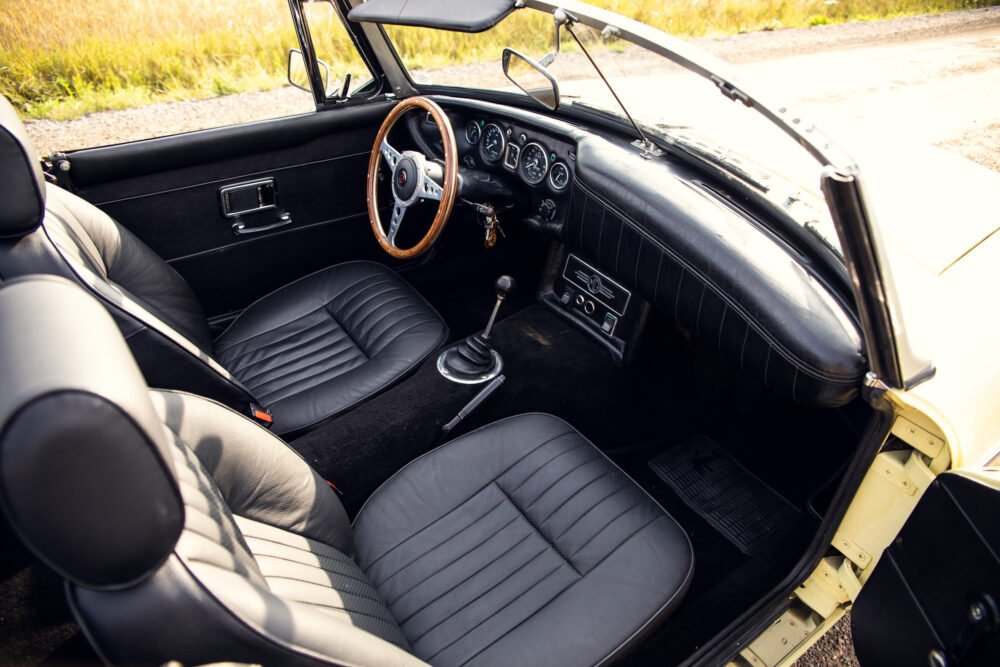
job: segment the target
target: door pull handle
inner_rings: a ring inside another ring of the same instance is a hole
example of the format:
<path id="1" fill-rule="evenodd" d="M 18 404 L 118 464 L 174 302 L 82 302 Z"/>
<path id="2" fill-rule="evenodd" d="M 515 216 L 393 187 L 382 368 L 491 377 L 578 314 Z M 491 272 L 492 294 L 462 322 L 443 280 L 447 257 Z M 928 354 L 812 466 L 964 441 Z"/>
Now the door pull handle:
<path id="1" fill-rule="evenodd" d="M 247 235 L 265 232 L 280 228 L 288 225 L 292 223 L 291 214 L 285 213 L 279 217 L 277 222 L 265 225 L 249 227 L 242 221 L 234 223 L 231 227 L 235 235 Z"/>

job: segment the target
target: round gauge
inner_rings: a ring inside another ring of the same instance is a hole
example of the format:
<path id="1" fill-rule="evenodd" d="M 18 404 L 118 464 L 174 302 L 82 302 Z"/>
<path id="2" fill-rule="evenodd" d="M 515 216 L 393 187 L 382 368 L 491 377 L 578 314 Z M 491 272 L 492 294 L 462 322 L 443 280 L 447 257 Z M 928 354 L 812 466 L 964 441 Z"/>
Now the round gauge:
<path id="1" fill-rule="evenodd" d="M 568 167 L 565 163 L 560 161 L 553 164 L 550 170 L 548 178 L 550 186 L 554 189 L 560 191 L 566 188 L 570 180 L 570 171 Z"/>
<path id="2" fill-rule="evenodd" d="M 471 144 L 475 144 L 479 142 L 482 134 L 482 129 L 480 125 L 477 121 L 471 121 L 466 125 L 465 134 L 467 141 Z"/>
<path id="3" fill-rule="evenodd" d="M 480 146 L 480 151 L 482 158 L 488 162 L 493 163 L 498 162 L 503 156 L 506 145 L 506 139 L 504 131 L 496 124 L 491 123 L 486 125 L 482 132 L 482 140 Z"/>
<path id="4" fill-rule="evenodd" d="M 521 152 L 519 168 L 522 178 L 528 183 L 532 185 L 537 185 L 544 180 L 548 171 L 548 157 L 546 151 L 540 144 L 532 142 L 525 145 Z"/>

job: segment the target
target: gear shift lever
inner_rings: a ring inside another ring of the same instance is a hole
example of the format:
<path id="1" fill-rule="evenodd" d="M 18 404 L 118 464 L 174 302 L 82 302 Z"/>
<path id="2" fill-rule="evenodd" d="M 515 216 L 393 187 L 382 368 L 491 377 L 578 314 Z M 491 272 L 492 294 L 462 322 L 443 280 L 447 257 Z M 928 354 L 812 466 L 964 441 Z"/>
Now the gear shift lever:
<path id="1" fill-rule="evenodd" d="M 478 384 L 495 378 L 502 371 L 503 364 L 501 355 L 489 345 L 489 339 L 499 310 L 503 302 L 515 288 L 516 284 L 513 278 L 508 275 L 502 275 L 495 283 L 497 300 L 484 330 L 469 336 L 462 341 L 444 351 L 438 358 L 437 365 L 439 372 L 448 379 L 463 384 Z"/>
<path id="2" fill-rule="evenodd" d="M 488 340 L 492 331 L 493 326 L 500 307 L 509 294 L 516 288 L 516 282 L 510 275 L 502 275 L 497 280 L 495 284 L 497 299 L 491 315 L 483 332 L 483 339 Z"/>

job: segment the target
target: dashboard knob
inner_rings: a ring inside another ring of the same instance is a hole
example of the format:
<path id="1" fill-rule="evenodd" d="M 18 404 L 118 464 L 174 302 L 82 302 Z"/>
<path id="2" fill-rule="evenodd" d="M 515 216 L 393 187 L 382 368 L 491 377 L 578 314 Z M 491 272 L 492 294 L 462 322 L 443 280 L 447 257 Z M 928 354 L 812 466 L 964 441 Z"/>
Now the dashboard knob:
<path id="1" fill-rule="evenodd" d="M 544 199 L 540 204 L 538 210 L 540 216 L 544 221 L 549 222 L 553 221 L 556 217 L 558 211 L 555 202 L 550 199 Z"/>

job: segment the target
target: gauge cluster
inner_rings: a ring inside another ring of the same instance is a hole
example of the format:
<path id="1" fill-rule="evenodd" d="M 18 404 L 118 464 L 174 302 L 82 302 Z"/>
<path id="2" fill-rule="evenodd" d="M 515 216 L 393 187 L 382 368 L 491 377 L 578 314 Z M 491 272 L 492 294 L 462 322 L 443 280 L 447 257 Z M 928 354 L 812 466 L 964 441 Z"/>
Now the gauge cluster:
<path id="1" fill-rule="evenodd" d="M 465 140 L 459 142 L 464 164 L 470 167 L 500 168 L 515 174 L 528 186 L 544 189 L 557 195 L 566 191 L 572 181 L 575 152 L 569 143 L 540 136 L 535 132 L 517 127 L 504 121 L 485 118 L 474 118 L 466 120 L 461 136 Z"/>

